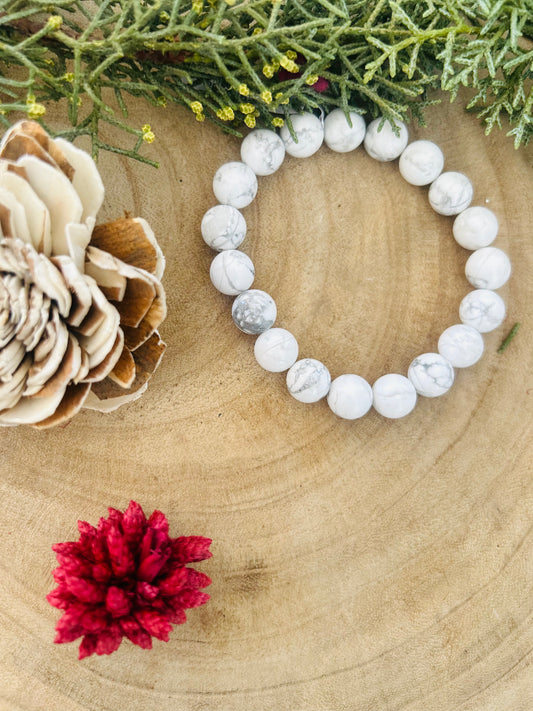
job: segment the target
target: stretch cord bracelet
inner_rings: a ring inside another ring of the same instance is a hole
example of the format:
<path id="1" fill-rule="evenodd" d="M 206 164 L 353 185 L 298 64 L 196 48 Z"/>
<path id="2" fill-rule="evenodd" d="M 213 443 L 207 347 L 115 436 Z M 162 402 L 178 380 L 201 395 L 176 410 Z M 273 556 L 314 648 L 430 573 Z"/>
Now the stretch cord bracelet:
<path id="1" fill-rule="evenodd" d="M 388 121 L 376 119 L 367 126 L 359 114 L 350 111 L 350 124 L 341 109 L 335 109 L 323 120 L 310 113 L 291 116 L 296 142 L 285 125 L 279 133 L 264 129 L 254 130 L 242 140 L 241 160 L 221 165 L 213 178 L 213 191 L 219 203 L 205 213 L 200 227 L 204 241 L 219 253 L 212 261 L 210 273 L 212 283 L 223 294 L 236 296 L 232 309 L 233 320 L 239 329 L 248 334 L 257 335 L 254 352 L 258 364 L 271 373 L 288 370 L 286 380 L 289 393 L 300 402 L 311 403 L 326 397 L 332 412 L 345 419 L 358 419 L 372 408 L 387 418 L 401 418 L 413 410 L 418 396 L 435 397 L 445 394 L 454 383 L 454 368 L 472 367 L 483 355 L 484 345 L 482 334 L 498 327 L 505 318 L 505 303 L 495 291 L 506 283 L 511 273 L 511 264 L 506 252 L 491 246 L 498 232 L 498 220 L 492 211 L 482 206 L 469 207 L 473 196 L 472 183 L 460 172 L 443 172 L 444 158 L 439 146 L 427 140 L 418 140 L 408 144 L 408 132 L 404 123 L 398 122 L 395 130 Z M 288 330 L 273 327 L 277 314 L 275 302 L 267 292 L 251 288 L 255 275 L 254 265 L 247 255 L 238 250 L 246 235 L 246 222 L 239 210 L 252 202 L 257 192 L 257 176 L 272 175 L 281 165 L 286 154 L 301 158 L 312 156 L 324 142 L 333 151 L 344 153 L 355 149 L 362 143 L 370 156 L 379 161 L 393 161 L 399 158 L 399 171 L 406 181 L 417 186 L 429 186 L 429 202 L 437 214 L 455 216 L 452 235 L 461 246 L 472 251 L 465 268 L 466 278 L 475 289 L 465 296 L 459 307 L 460 323 L 450 326 L 439 337 L 437 352 L 420 354 L 411 362 L 406 376 L 394 373 L 381 376 L 372 386 L 357 374 L 340 375 L 332 381 L 329 370 L 323 363 L 313 358 L 298 359 L 298 342 Z"/>

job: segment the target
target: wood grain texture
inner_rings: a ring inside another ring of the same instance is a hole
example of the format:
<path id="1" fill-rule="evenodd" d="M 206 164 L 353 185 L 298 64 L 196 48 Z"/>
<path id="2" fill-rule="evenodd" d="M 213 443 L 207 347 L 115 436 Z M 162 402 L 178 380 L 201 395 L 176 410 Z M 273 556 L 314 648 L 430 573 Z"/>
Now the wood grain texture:
<path id="1" fill-rule="evenodd" d="M 504 326 L 486 337 L 486 354 L 477 366 L 458 373 L 455 386 L 444 398 L 421 399 L 409 418 L 389 422 L 373 412 L 358 422 L 339 421 L 324 403 L 301 405 L 286 393 L 283 376 L 263 372 L 253 358 L 253 339 L 237 331 L 230 318 L 231 299 L 214 291 L 207 277 L 211 254 L 198 233 L 202 214 L 212 205 L 211 178 L 219 164 L 239 157 L 239 143 L 177 108 L 138 117 L 139 126 L 149 120 L 158 138 L 152 153 L 162 162 L 159 171 L 105 154 L 99 162 L 107 190 L 102 220 L 119 216 L 124 209 L 149 219 L 166 254 L 169 315 L 160 332 L 169 348 L 143 399 L 109 415 L 84 411 L 62 430 L 40 432 L 27 429 L 0 430 L 0 710 L 5 711 L 280 711 L 529 711 L 533 706 L 533 441 L 533 252 L 532 149 L 516 151 L 502 133 L 486 138 L 476 120 L 456 105 L 431 110 L 428 128 L 412 131 L 441 144 L 448 169 L 464 171 L 475 183 L 475 204 L 488 204 L 501 219 L 497 245 L 509 252 L 515 269 L 510 284 L 501 290 L 510 312 Z M 386 372 L 404 372 L 415 355 L 434 349 L 440 332 L 457 321 L 458 302 L 470 290 L 463 273 L 467 253 L 451 237 L 451 220 L 432 213 L 424 190 L 404 184 L 395 166 L 373 162 L 363 151 L 341 157 L 323 149 L 311 160 L 288 159 L 278 175 L 260 179 L 259 197 L 245 212 L 250 232 L 243 246 L 256 265 L 256 287 L 269 291 L 278 302 L 278 323 L 297 335 L 303 355 L 324 360 L 334 376 L 353 371 L 372 381 Z M 197 566 L 213 578 L 210 603 L 189 613 L 189 622 L 147 653 L 126 641 L 115 655 L 78 661 L 76 645 L 52 645 L 57 612 L 44 599 L 52 585 L 52 542 L 73 539 L 78 517 L 95 523 L 109 505 L 123 508 L 131 498 L 168 514 L 172 534 L 212 536 L 214 558 Z M 496 349 L 515 320 L 523 326 L 503 355 Z"/>

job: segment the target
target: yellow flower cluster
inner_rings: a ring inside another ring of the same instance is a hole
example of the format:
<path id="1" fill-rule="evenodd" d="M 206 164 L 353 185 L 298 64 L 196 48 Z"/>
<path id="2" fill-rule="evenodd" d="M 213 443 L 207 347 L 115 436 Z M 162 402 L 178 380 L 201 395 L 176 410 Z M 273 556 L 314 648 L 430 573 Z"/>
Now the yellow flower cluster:
<path id="1" fill-rule="evenodd" d="M 191 109 L 195 115 L 197 121 L 201 122 L 205 120 L 205 116 L 203 112 L 203 104 L 199 101 L 194 101 L 189 104 Z"/>
<path id="2" fill-rule="evenodd" d="M 153 143 L 155 139 L 155 135 L 151 129 L 151 127 L 149 124 L 145 124 L 142 128 L 143 137 L 143 141 L 149 144 Z"/>
<path id="3" fill-rule="evenodd" d="M 236 117 L 233 110 L 230 106 L 226 106 L 219 109 L 216 114 L 218 118 L 224 121 L 231 121 Z"/>
<path id="4" fill-rule="evenodd" d="M 26 101 L 26 111 L 29 119 L 37 119 L 41 117 L 46 113 L 46 109 L 44 105 L 36 102 L 36 97 L 32 94 L 28 94 Z"/>

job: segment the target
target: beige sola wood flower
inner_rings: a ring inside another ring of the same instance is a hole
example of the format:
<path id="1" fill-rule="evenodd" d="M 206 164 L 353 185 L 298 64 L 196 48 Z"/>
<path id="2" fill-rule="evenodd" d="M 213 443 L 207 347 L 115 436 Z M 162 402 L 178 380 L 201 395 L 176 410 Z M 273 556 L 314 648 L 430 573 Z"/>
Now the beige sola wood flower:
<path id="1" fill-rule="evenodd" d="M 13 127 L 2 139 L 0 151 L 0 425 L 30 424 L 39 427 L 49 427 L 68 420 L 82 407 L 108 411 L 141 396 L 166 347 L 156 330 L 166 315 L 165 295 L 160 281 L 164 268 L 164 258 L 147 221 L 126 217 L 95 227 L 95 218 L 104 198 L 104 186 L 91 156 L 61 138 L 52 140 L 36 122 L 24 121 Z"/>

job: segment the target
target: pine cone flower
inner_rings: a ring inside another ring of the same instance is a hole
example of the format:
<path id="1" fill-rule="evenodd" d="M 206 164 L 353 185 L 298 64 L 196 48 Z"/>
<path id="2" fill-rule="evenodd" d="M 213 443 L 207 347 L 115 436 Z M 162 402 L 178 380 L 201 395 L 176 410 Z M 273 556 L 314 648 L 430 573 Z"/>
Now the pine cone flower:
<path id="1" fill-rule="evenodd" d="M 52 546 L 59 563 L 53 574 L 58 587 L 46 596 L 50 604 L 65 611 L 56 625 L 56 643 L 65 643 L 83 637 L 79 649 L 79 659 L 92 655 L 110 654 L 120 647 L 123 636 L 144 649 L 152 648 L 152 637 L 168 642 L 172 624 L 183 624 L 186 620 L 185 609 L 202 606 L 211 596 L 199 590 L 211 584 L 210 577 L 186 565 L 212 557 L 209 548 L 212 539 L 196 536 L 169 538 L 167 517 L 156 509 L 147 520 L 140 505 L 131 501 L 125 513 L 109 507 L 109 517 L 100 519 L 96 528 L 86 522 L 78 521 L 80 541 L 59 543 Z"/>
<path id="2" fill-rule="evenodd" d="M 165 294 L 160 282 L 164 269 L 164 257 L 148 224 L 143 219 L 126 217 L 94 227 L 104 196 L 103 182 L 91 157 L 64 139 L 51 139 L 38 123 L 24 120 L 7 132 L 0 145 L 0 425 L 28 424 L 46 428 L 69 420 L 82 407 L 108 411 L 140 396 L 166 349 L 156 330 L 166 315 Z"/>

